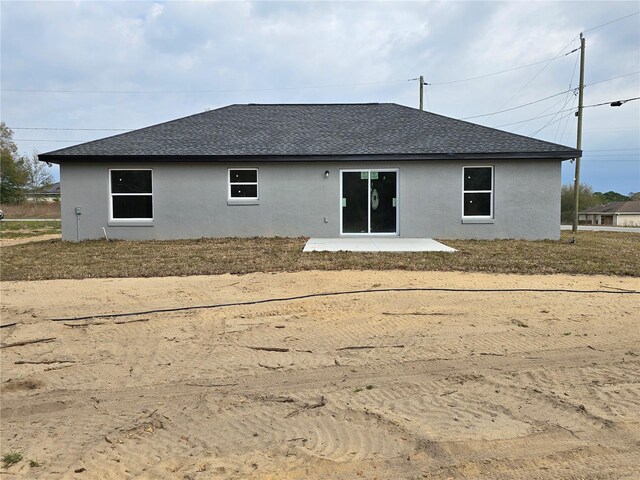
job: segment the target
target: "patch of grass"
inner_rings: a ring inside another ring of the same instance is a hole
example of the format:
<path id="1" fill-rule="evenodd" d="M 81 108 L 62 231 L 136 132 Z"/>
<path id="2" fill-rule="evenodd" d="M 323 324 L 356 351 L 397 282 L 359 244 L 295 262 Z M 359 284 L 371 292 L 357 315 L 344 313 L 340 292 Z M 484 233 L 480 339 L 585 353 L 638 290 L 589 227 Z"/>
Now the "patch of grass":
<path id="1" fill-rule="evenodd" d="M 457 271 L 526 274 L 570 274 L 640 276 L 640 234 L 611 232 L 579 232 L 574 243 L 566 243 L 573 235 L 564 231 L 560 241 L 492 240 L 443 240 L 444 243 L 458 249 L 456 253 L 433 252 L 379 253 L 342 252 L 322 252 L 302 253 L 305 238 L 230 238 L 164 241 L 111 241 L 97 240 L 78 243 L 55 241 L 17 245 L 3 248 L 1 280 L 36 280 L 66 278 L 149 277 L 228 274 L 245 274 L 255 272 L 289 272 L 315 270 L 400 270 L 423 271 Z"/>
<path id="2" fill-rule="evenodd" d="M 59 221 L 45 221 L 41 222 L 35 221 L 14 221 L 8 222 L 2 221 L 0 224 L 0 239 L 7 239 L 24 238 L 52 234 L 61 234 L 61 226 Z"/>
<path id="3" fill-rule="evenodd" d="M 33 468 L 40 467 L 40 463 L 36 460 L 33 460 L 33 459 L 29 461 L 29 466 Z"/>
<path id="4" fill-rule="evenodd" d="M 25 202 L 18 204 L 6 204 L 0 205 L 0 209 L 5 213 L 5 218 L 14 219 L 30 218 L 35 219 L 59 219 L 60 217 L 61 206 L 59 201 L 55 202 L 47 202 L 41 201 L 39 202 Z"/>
<path id="5" fill-rule="evenodd" d="M 365 389 L 367 390 L 371 390 L 375 388 L 374 385 L 372 385 L 370 384 L 363 388 L 359 387 L 355 388 L 354 392 L 357 393 L 361 392 Z"/>
<path id="6" fill-rule="evenodd" d="M 11 452 L 6 454 L 2 457 L 3 467 L 7 468 L 21 461 L 22 459 L 22 454 L 21 454 L 17 452 Z"/>

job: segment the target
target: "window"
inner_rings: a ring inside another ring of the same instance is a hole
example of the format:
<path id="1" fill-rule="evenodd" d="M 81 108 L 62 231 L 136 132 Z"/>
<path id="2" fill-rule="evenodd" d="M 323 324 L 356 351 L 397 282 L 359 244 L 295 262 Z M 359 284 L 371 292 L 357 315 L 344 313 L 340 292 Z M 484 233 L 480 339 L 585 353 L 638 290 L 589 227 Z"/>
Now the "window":
<path id="1" fill-rule="evenodd" d="M 111 220 L 143 220 L 148 221 L 153 219 L 152 170 L 110 170 L 110 194 Z"/>
<path id="2" fill-rule="evenodd" d="M 482 217 L 493 218 L 493 167 L 488 167 L 463 167 L 463 217 Z"/>
<path id="3" fill-rule="evenodd" d="M 229 169 L 229 199 L 237 199 L 258 200 L 258 170 L 254 168 L 249 169 Z"/>

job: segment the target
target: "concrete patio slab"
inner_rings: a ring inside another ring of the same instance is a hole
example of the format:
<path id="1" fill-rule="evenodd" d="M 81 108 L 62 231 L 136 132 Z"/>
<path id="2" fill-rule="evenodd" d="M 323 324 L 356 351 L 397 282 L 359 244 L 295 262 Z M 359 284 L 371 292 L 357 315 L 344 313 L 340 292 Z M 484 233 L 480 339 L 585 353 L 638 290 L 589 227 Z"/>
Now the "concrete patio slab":
<path id="1" fill-rule="evenodd" d="M 329 251 L 334 252 L 341 251 L 364 252 L 431 252 L 435 251 L 442 252 L 455 252 L 456 250 L 430 238 L 387 238 L 365 237 L 359 238 L 346 237 L 342 238 L 310 238 L 303 249 L 304 252 L 321 251 Z"/>

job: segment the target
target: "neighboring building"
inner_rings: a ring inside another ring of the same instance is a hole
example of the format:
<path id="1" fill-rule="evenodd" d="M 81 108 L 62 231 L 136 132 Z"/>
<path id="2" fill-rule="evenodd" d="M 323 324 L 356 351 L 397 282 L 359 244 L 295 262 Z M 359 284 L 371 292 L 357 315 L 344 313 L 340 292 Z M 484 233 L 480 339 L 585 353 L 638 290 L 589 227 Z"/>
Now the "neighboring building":
<path id="1" fill-rule="evenodd" d="M 110 238 L 131 239 L 165 239 L 236 236 L 378 236 L 494 239 L 498 238 L 557 239 L 560 234 L 561 161 L 579 156 L 579 150 L 394 104 L 292 104 L 270 105 L 251 104 L 230 106 L 40 155 L 40 160 L 59 164 L 62 184 L 62 233 L 65 240 L 100 238 L 105 228 Z"/>
<path id="2" fill-rule="evenodd" d="M 578 221 L 582 224 L 615 226 L 640 227 L 640 201 L 621 201 L 619 202 L 613 202 L 595 207 L 579 212 Z"/>
<path id="3" fill-rule="evenodd" d="M 26 195 L 26 200 L 33 202 L 55 202 L 60 200 L 60 182 L 57 182 L 38 190 L 29 192 Z"/>

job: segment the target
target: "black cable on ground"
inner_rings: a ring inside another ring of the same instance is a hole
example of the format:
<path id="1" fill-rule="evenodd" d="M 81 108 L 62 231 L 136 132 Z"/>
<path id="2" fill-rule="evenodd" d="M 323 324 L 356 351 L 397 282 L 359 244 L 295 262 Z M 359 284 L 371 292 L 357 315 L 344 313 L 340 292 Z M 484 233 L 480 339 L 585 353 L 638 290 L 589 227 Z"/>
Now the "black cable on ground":
<path id="1" fill-rule="evenodd" d="M 626 290 L 615 291 L 607 290 L 590 290 L 554 289 L 517 288 L 495 289 L 470 289 L 435 287 L 408 287 L 404 288 L 389 288 L 345 291 L 316 293 L 293 296 L 289 297 L 271 298 L 249 301 L 217 304 L 180 307 L 164 308 L 133 312 L 101 314 L 62 318 L 49 319 L 56 322 L 63 321 L 76 321 L 100 318 L 111 318 L 152 314 L 203 309 L 211 309 L 236 306 L 241 306 L 298 300 L 319 297 L 327 297 L 343 295 L 352 295 L 370 293 L 399 292 L 419 292 L 423 291 L 442 292 L 479 293 L 507 293 L 520 292 L 543 293 L 564 293 L 587 294 L 640 294 L 640 291 Z"/>

